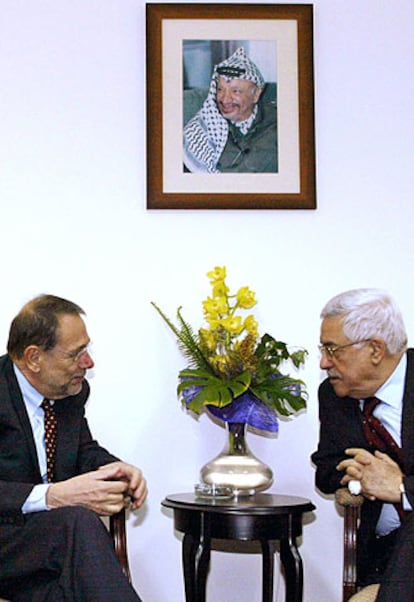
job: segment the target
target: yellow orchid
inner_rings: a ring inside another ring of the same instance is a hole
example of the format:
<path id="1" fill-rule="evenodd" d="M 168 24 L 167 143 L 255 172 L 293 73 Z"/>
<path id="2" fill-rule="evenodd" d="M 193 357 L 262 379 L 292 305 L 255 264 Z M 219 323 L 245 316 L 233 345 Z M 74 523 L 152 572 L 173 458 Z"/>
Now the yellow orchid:
<path id="1" fill-rule="evenodd" d="M 254 336 L 258 336 L 258 323 L 254 317 L 253 315 L 250 315 L 245 318 L 244 323 L 244 329 L 249 333 Z"/>
<path id="2" fill-rule="evenodd" d="M 212 291 L 213 297 L 226 297 L 229 291 L 229 288 L 228 288 L 223 280 L 217 280 L 219 281 L 215 281 L 212 285 Z"/>
<path id="3" fill-rule="evenodd" d="M 237 303 L 240 308 L 248 309 L 252 307 L 257 303 L 255 299 L 255 293 L 249 289 L 250 288 L 246 286 L 239 289 L 236 294 Z"/>
<path id="4" fill-rule="evenodd" d="M 226 267 L 222 266 L 224 267 L 215 267 L 211 272 L 210 270 L 207 274 L 212 284 L 216 283 L 218 281 L 224 281 L 226 277 Z"/>
<path id="5" fill-rule="evenodd" d="M 228 316 L 221 319 L 220 324 L 226 331 L 232 335 L 238 336 L 242 332 L 244 328 L 241 317 L 239 316 Z"/>
<path id="6" fill-rule="evenodd" d="M 210 327 L 210 328 L 212 332 L 217 330 L 219 328 L 220 322 L 219 316 L 206 315 L 205 317 L 206 321 Z"/>
<path id="7" fill-rule="evenodd" d="M 213 298 L 209 297 L 203 302 L 204 312 L 205 314 L 213 317 L 217 317 L 228 313 L 229 309 L 226 295 L 219 297 L 215 297 Z"/>

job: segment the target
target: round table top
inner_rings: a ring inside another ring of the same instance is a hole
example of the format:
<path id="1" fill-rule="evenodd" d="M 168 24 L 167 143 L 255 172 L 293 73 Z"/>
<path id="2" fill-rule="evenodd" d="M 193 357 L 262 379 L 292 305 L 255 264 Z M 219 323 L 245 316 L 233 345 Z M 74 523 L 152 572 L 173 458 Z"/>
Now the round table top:
<path id="1" fill-rule="evenodd" d="M 162 503 L 163 506 L 175 509 L 183 509 L 197 511 L 205 511 L 221 513 L 260 514 L 300 514 L 315 509 L 314 504 L 308 499 L 296 496 L 267 493 L 258 493 L 252 496 L 241 496 L 234 498 L 199 497 L 192 493 L 174 493 L 166 496 Z"/>

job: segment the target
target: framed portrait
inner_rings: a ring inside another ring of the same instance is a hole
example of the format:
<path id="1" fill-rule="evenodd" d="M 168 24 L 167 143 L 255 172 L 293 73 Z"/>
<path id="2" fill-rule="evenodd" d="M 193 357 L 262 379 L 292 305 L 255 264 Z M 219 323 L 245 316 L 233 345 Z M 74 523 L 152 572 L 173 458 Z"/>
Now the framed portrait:
<path id="1" fill-rule="evenodd" d="M 313 6 L 309 4 L 146 4 L 147 49 L 147 209 L 316 209 L 313 60 Z"/>

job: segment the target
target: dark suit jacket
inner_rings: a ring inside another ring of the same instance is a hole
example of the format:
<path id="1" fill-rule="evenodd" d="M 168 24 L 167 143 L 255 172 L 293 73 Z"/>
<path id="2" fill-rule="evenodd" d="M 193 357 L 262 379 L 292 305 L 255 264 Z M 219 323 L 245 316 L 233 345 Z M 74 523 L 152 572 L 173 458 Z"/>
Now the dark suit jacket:
<path id="1" fill-rule="evenodd" d="M 42 482 L 31 426 L 9 355 L 0 357 L 0 525 L 20 522 L 22 518 L 21 507 L 35 485 Z M 97 468 L 102 465 L 117 460 L 115 456 L 111 455 L 92 438 L 85 416 L 85 404 L 89 395 L 89 384 L 84 380 L 81 393 L 55 402 L 58 431 L 55 470 L 55 481 L 61 481 Z"/>
<path id="2" fill-rule="evenodd" d="M 344 450 L 351 447 L 356 447 L 369 449 L 362 427 L 362 415 L 357 400 L 347 397 L 341 398 L 337 397 L 328 379 L 321 384 L 319 391 L 320 438 L 317 451 L 312 454 L 312 459 L 316 467 L 316 486 L 324 493 L 333 493 L 341 486 L 340 482 L 344 474 L 335 469 L 336 465 L 346 457 Z M 407 368 L 403 401 L 402 432 L 403 471 L 405 475 L 404 482 L 408 499 L 414 509 L 414 350 L 410 348 L 407 352 Z M 369 543 L 375 535 L 375 529 L 383 503 L 379 501 L 370 502 L 366 500 L 362 507 L 361 523 L 359 532 L 360 560 L 364 562 L 364 552 Z"/>

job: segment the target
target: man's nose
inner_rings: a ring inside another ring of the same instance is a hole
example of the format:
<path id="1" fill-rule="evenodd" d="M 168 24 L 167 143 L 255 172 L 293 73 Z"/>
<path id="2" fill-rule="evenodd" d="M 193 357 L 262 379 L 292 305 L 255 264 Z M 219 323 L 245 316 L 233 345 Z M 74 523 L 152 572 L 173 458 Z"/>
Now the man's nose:
<path id="1" fill-rule="evenodd" d="M 94 362 L 89 352 L 90 351 L 85 351 L 85 353 L 80 357 L 79 362 L 79 366 L 83 369 L 89 369 L 93 368 L 94 364 Z"/>
<path id="2" fill-rule="evenodd" d="M 320 364 L 320 368 L 323 370 L 327 370 L 332 367 L 333 364 L 332 359 L 330 356 L 325 353 L 322 353 L 321 355 Z"/>

